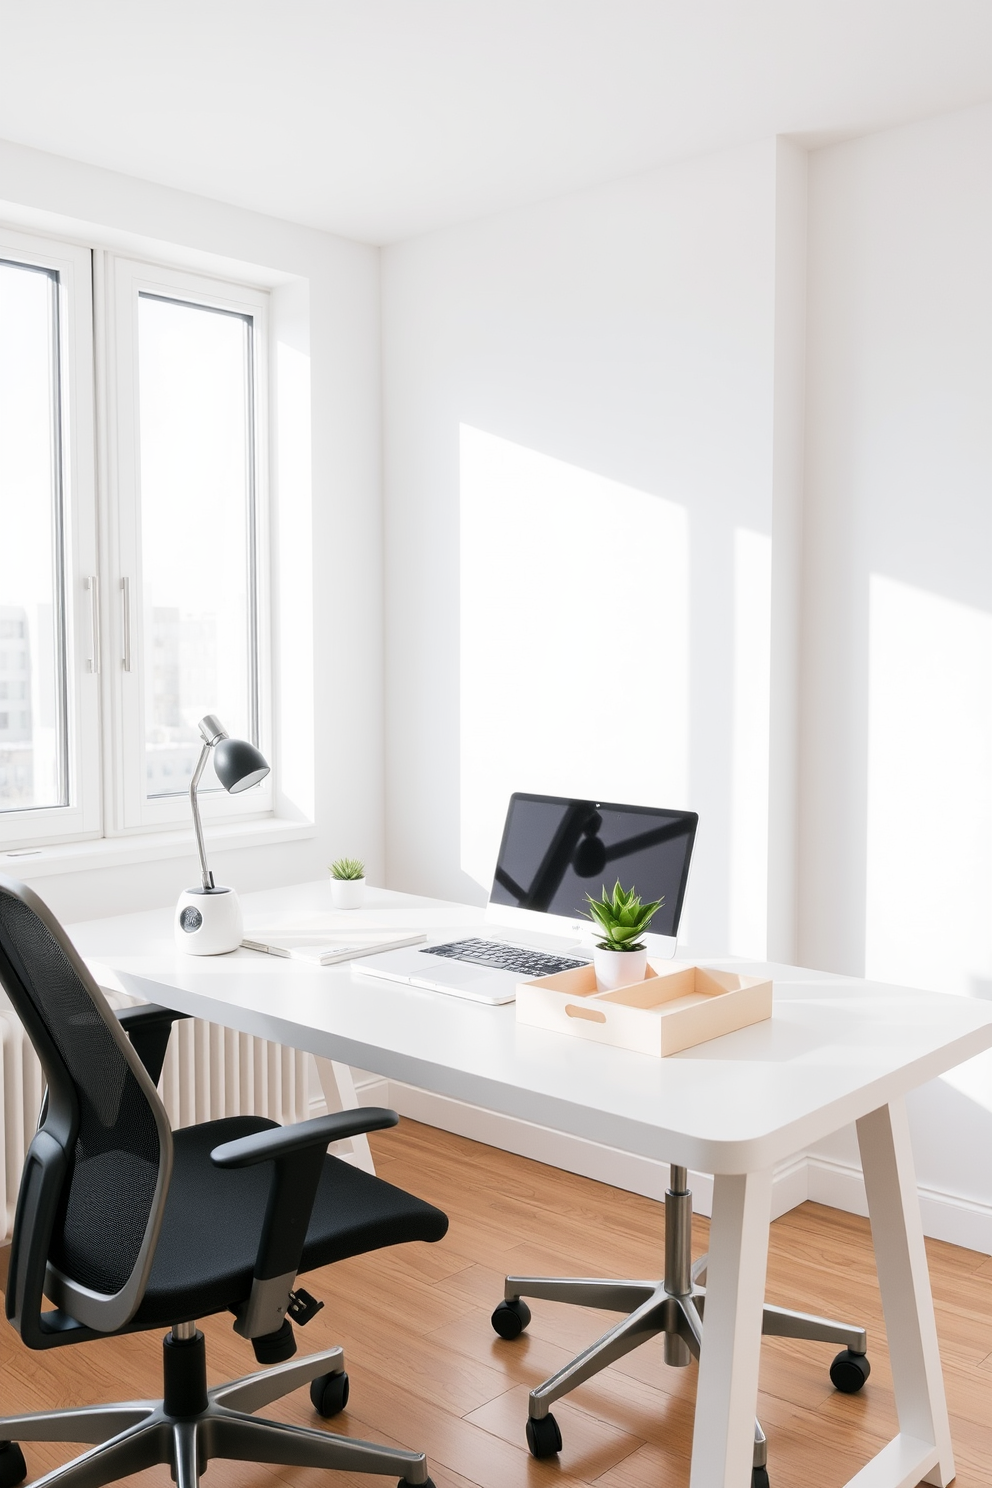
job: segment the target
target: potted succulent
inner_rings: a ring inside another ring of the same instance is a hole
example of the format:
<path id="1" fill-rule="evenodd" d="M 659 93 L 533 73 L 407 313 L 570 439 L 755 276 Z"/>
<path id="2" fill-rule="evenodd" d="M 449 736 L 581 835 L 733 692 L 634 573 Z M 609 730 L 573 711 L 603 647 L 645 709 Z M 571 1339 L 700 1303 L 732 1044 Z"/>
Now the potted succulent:
<path id="1" fill-rule="evenodd" d="M 330 864 L 332 905 L 336 908 L 359 908 L 364 901 L 366 881 L 364 863 L 358 859 L 343 857 Z"/>
<path id="2" fill-rule="evenodd" d="M 644 980 L 647 967 L 647 948 L 642 939 L 651 919 L 664 902 L 664 897 L 658 901 L 643 905 L 633 886 L 629 891 L 622 888 L 618 879 L 611 894 L 603 887 L 601 899 L 597 900 L 586 894 L 590 908 L 586 915 L 601 929 L 602 937 L 596 944 L 593 957 L 598 991 L 607 991 Z"/>

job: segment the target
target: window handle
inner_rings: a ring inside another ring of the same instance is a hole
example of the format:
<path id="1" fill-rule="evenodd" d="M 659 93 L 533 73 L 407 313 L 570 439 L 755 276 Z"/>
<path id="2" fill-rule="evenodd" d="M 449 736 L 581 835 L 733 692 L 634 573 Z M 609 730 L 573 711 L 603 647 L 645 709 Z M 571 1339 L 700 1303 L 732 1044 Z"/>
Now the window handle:
<path id="1" fill-rule="evenodd" d="M 100 628 L 99 579 L 95 574 L 87 577 L 85 582 L 90 601 L 90 654 L 87 665 L 87 671 L 95 675 L 100 672 L 101 641 Z"/>
<path id="2" fill-rule="evenodd" d="M 131 672 L 131 612 L 130 579 L 124 576 L 121 581 L 122 617 L 122 665 L 125 672 Z"/>

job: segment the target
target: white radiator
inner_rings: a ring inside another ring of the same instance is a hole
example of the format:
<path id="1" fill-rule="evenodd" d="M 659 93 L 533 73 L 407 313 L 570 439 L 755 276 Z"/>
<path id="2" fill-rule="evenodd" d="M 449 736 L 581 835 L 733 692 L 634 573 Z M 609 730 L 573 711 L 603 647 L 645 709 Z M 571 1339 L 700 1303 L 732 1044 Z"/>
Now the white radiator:
<path id="1" fill-rule="evenodd" d="M 227 1115 L 260 1114 L 286 1125 L 309 1117 L 308 1056 L 302 1052 L 199 1020 L 187 1019 L 174 1024 L 159 1089 L 174 1128 Z M 4 1221 L 4 1240 L 11 1234 L 22 1165 L 36 1128 L 44 1084 L 40 1064 L 14 1010 L 0 1006 L 0 1115 L 3 1125 L 3 1159 L 0 1165 L 0 1213 Z M 136 1000 L 108 991 L 108 1000 L 116 1007 Z"/>

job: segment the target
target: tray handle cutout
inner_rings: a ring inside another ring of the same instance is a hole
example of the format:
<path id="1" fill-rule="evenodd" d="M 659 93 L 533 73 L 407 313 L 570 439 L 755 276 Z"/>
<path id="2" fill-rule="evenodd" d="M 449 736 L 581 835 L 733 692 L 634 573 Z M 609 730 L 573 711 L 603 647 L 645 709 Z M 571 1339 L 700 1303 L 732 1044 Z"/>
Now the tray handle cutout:
<path id="1" fill-rule="evenodd" d="M 606 1014 L 601 1011 L 586 1007 L 566 1004 L 564 1011 L 569 1018 L 580 1018 L 599 1023 L 606 1023 Z"/>

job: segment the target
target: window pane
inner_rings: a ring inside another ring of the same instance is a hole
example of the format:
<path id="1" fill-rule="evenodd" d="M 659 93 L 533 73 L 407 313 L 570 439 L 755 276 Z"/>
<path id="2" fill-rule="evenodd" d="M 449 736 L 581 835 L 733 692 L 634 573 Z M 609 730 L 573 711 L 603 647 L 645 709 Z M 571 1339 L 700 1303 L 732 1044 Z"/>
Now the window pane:
<path id="1" fill-rule="evenodd" d="M 254 557 L 253 382 L 251 318 L 155 296 L 139 295 L 139 387 L 142 587 L 144 614 L 144 654 L 146 793 L 150 798 L 186 791 L 200 748 L 197 720 L 214 712 L 232 735 L 257 741 Z M 200 789 L 220 789 L 210 765 Z"/>
<path id="2" fill-rule="evenodd" d="M 0 812 L 68 805 L 65 693 L 59 372 L 58 277 L 56 272 L 0 261 L 0 606 Z"/>

